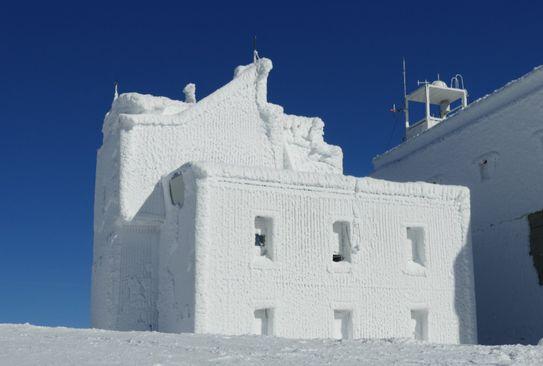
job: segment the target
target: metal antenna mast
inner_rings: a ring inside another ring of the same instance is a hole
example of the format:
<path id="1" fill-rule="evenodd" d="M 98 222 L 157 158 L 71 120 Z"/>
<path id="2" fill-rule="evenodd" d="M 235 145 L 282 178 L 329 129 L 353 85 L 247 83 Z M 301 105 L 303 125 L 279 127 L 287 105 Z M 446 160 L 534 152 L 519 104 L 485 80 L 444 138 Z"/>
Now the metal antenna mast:
<path id="1" fill-rule="evenodd" d="M 407 93 L 406 72 L 406 67 L 405 56 L 403 59 L 403 85 L 404 101 L 404 105 L 405 125 L 405 129 L 409 128 L 409 119 L 408 108 Z"/>

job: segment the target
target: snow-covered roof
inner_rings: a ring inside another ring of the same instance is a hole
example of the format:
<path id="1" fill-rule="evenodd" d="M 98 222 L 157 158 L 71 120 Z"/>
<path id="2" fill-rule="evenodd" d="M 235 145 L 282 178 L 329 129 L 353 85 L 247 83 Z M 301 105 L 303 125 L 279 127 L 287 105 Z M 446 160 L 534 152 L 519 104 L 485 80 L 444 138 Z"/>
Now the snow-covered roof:
<path id="1" fill-rule="evenodd" d="M 375 171 L 398 160 L 402 159 L 403 157 L 439 141 L 447 135 L 455 132 L 463 128 L 472 123 L 476 123 L 483 117 L 489 116 L 543 88 L 543 66 L 538 66 L 530 72 L 487 95 L 478 99 L 470 104 L 464 109 L 453 114 L 435 126 L 411 138 L 381 155 L 374 156 L 373 163 Z"/>
<path id="2" fill-rule="evenodd" d="M 122 94 L 114 99 L 112 106 L 105 119 L 103 127 L 104 141 L 115 131 L 119 129 L 129 130 L 135 126 L 171 126 L 188 127 L 194 129 L 209 129 L 201 122 L 209 119 L 211 114 L 215 113 L 218 106 L 225 105 L 232 109 L 240 109 L 239 113 L 251 113 L 241 109 L 251 104 L 256 104 L 258 116 L 254 117 L 254 126 L 259 125 L 258 118 L 262 120 L 267 138 L 276 149 L 285 151 L 284 164 L 287 169 L 333 172 L 342 173 L 342 151 L 340 147 L 328 144 L 324 140 L 324 123 L 320 118 L 297 116 L 284 113 L 283 107 L 267 102 L 267 78 L 273 67 L 271 59 L 261 58 L 250 64 L 236 67 L 233 80 L 223 86 L 201 100 L 188 103 L 163 97 L 133 93 Z M 220 129 L 237 128 L 232 126 L 227 116 L 223 116 L 224 122 Z M 240 94 L 247 88 L 252 88 L 255 92 L 249 97 Z M 247 138 L 245 144 L 256 143 Z M 191 91 L 194 92 L 194 84 L 189 84 Z"/>

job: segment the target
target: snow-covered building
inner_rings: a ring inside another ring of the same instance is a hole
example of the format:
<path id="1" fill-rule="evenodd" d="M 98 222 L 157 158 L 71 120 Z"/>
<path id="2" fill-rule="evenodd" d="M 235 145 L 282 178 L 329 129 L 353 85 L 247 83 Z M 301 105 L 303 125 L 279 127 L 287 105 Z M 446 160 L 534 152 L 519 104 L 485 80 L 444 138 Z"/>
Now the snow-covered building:
<path id="1" fill-rule="evenodd" d="M 323 123 L 320 119 L 286 115 L 281 107 L 267 102 L 267 78 L 273 64 L 268 59 L 257 59 L 250 65 L 237 68 L 233 80 L 197 103 L 192 84 L 185 89 L 186 102 L 132 93 L 116 97 L 103 125 L 104 140 L 97 157 L 92 304 L 92 324 L 97 328 L 231 334 L 266 334 L 295 338 L 413 337 L 447 343 L 476 342 L 475 302 L 469 224 L 469 191 L 463 187 L 439 186 L 426 183 L 398 183 L 342 175 L 342 150 L 323 141 Z"/>
<path id="2" fill-rule="evenodd" d="M 475 277 L 477 302 L 478 334 L 480 343 L 535 343 L 543 337 L 543 286 L 543 185 L 541 181 L 543 174 L 543 68 L 538 68 L 464 108 L 437 121 L 433 127 L 416 124 L 407 130 L 407 140 L 395 148 L 375 158 L 373 177 L 403 182 L 419 181 L 466 186 L 470 188 L 472 213 L 471 230 L 473 236 Z M 443 94 L 450 87 L 439 90 Z M 456 89 L 456 96 L 463 95 Z"/>

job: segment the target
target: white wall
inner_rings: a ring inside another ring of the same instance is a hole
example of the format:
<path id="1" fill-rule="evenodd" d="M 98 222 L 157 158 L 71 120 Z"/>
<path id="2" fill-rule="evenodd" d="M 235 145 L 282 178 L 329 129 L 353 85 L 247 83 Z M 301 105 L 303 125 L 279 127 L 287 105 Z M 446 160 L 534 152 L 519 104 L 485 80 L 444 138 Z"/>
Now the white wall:
<path id="1" fill-rule="evenodd" d="M 332 172 L 342 172 L 342 153 L 340 148 L 326 144 L 323 139 L 323 123 L 320 119 L 285 115 L 281 107 L 267 102 L 267 77 L 273 65 L 269 59 L 260 59 L 257 63 L 237 68 L 233 80 L 207 97 L 196 103 L 187 103 L 166 98 L 130 93 L 120 95 L 114 102 L 104 121 L 103 131 L 104 135 L 103 146 L 98 150 L 94 216 L 94 249 L 92 299 L 91 309 L 93 327 L 114 329 L 140 329 L 148 327 L 176 331 L 191 331 L 195 325 L 189 316 L 193 310 L 194 301 L 185 282 L 174 282 L 173 278 L 178 268 L 170 268 L 168 260 L 173 254 L 169 246 L 172 238 L 183 237 L 181 249 L 194 252 L 189 236 L 194 229 L 189 227 L 177 228 L 171 223 L 164 223 L 166 214 L 161 179 L 188 161 L 199 160 L 241 165 Z M 173 318 L 155 315 L 160 308 L 166 308 L 177 313 Z M 177 303 L 172 299 L 183 294 L 183 303 Z M 184 268 L 189 267 L 191 260 L 187 256 Z"/>
<path id="2" fill-rule="evenodd" d="M 159 275 L 159 297 L 157 303 L 157 307 L 159 314 L 159 330 L 165 332 L 194 332 L 195 291 L 195 253 L 196 209 L 196 187 L 191 172 L 187 172 L 183 177 L 185 189 L 184 194 L 184 201 L 179 205 L 173 205 L 168 185 L 172 175 L 166 176 L 161 183 L 164 188 L 164 196 L 166 219 L 162 228 L 162 236 L 159 251 L 160 262 Z"/>
<path id="3" fill-rule="evenodd" d="M 536 343 L 543 335 L 543 318 L 540 313 L 543 306 L 543 288 L 538 285 L 538 278 L 529 253 L 529 228 L 526 215 L 543 209 L 543 185 L 541 181 L 543 169 L 543 70 L 539 69 L 494 94 L 476 103 L 469 108 L 423 134 L 408 141 L 394 150 L 374 160 L 375 170 L 374 177 L 400 181 L 434 181 L 445 184 L 465 185 L 471 189 L 471 200 L 479 339 L 480 343 Z M 482 179 L 480 165 L 481 160 L 487 160 L 488 171 Z"/>
<path id="4" fill-rule="evenodd" d="M 272 308 L 272 334 L 283 337 L 304 338 L 334 336 L 334 310 L 350 310 L 352 319 L 352 337 L 412 337 L 414 329 L 410 311 L 428 308 L 428 337 L 430 341 L 451 343 L 476 341 L 471 249 L 469 234 L 469 198 L 466 189 L 425 184 L 399 184 L 337 175 L 300 173 L 289 171 L 206 165 L 199 164 L 183 168 L 184 174 L 194 174 L 197 178 L 194 189 L 186 189 L 196 193 L 195 278 L 195 331 L 199 333 L 243 334 L 253 333 L 255 309 Z M 273 246 L 271 260 L 254 256 L 254 221 L 256 216 L 270 217 L 273 221 Z M 351 264 L 332 262 L 334 236 L 333 223 L 338 220 L 350 222 L 351 228 Z M 410 264 L 411 249 L 407 240 L 406 227 L 411 225 L 425 228 L 427 268 L 417 268 Z M 182 261 L 183 256 L 172 259 Z"/>
<path id="5" fill-rule="evenodd" d="M 119 163 L 119 155 L 118 151 L 119 141 L 119 133 L 111 133 L 97 153 L 97 161 L 95 187 L 94 214 L 93 259 L 92 275 L 91 322 L 93 327 L 109 329 L 115 329 L 117 321 L 120 274 L 120 230 L 116 224 L 119 213 L 119 181 L 118 177 Z"/>

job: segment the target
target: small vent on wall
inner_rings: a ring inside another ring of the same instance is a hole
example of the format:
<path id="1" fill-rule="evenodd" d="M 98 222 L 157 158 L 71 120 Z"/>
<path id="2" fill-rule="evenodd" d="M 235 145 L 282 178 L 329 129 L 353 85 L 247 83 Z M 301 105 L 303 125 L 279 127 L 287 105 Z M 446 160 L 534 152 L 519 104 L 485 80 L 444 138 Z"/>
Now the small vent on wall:
<path id="1" fill-rule="evenodd" d="M 272 309 L 259 309 L 254 311 L 253 334 L 260 335 L 272 335 Z"/>
<path id="2" fill-rule="evenodd" d="M 474 163 L 478 169 L 480 181 L 482 182 L 490 180 L 495 176 L 499 154 L 496 152 L 490 152 L 475 159 Z"/>
<path id="3" fill-rule="evenodd" d="M 428 341 L 428 309 L 412 309 L 411 312 L 411 326 L 413 330 L 413 338 L 417 340 L 421 340 Z"/>
<path id="4" fill-rule="evenodd" d="M 338 339 L 352 339 L 352 316 L 351 311 L 347 310 L 335 310 L 334 313 L 333 334 L 333 338 Z"/>

